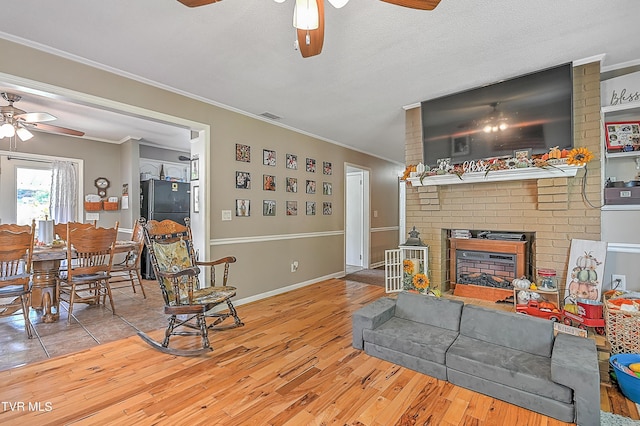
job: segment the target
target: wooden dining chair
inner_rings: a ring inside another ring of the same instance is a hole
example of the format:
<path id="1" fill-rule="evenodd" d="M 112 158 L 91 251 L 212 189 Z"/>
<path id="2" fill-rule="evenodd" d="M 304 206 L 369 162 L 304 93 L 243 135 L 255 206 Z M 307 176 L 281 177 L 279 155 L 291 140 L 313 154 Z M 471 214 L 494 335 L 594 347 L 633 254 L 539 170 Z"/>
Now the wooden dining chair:
<path id="1" fill-rule="evenodd" d="M 68 306 L 68 314 L 67 323 L 70 323 L 73 312 L 74 304 L 81 303 L 96 305 L 107 302 L 105 297 L 109 298 L 112 312 L 115 313 L 115 308 L 109 283 L 110 273 L 117 236 L 118 222 L 116 222 L 114 228 L 77 227 L 67 226 L 66 238 L 67 246 L 67 270 L 60 271 L 57 281 L 57 300 L 66 302 Z"/>
<path id="2" fill-rule="evenodd" d="M 61 223 L 54 223 L 54 238 L 56 235 L 58 239 L 65 240 L 67 233 L 67 228 L 71 226 L 71 229 L 80 228 L 87 228 L 96 227 L 96 221 L 83 223 L 79 222 L 71 221 L 73 222 Z"/>
<path id="3" fill-rule="evenodd" d="M 29 339 L 33 338 L 32 329 L 29 317 L 31 286 L 31 268 L 35 234 L 35 221 L 30 225 L 24 225 L 6 224 L 0 225 L 0 316 L 7 316 L 12 315 L 21 310 L 23 314 L 26 334 Z"/>
<path id="4" fill-rule="evenodd" d="M 139 220 L 143 226 L 145 242 L 156 278 L 160 286 L 165 304 L 164 311 L 169 317 L 169 324 L 165 331 L 165 336 L 162 343 L 155 341 L 143 332 L 137 334 L 155 348 L 166 353 L 183 356 L 193 356 L 212 351 L 208 338 L 208 331 L 244 326 L 230 299 L 236 295 L 236 287 L 228 286 L 229 266 L 236 261 L 235 257 L 229 256 L 213 261 L 197 261 L 194 250 L 189 218 L 185 218 L 185 226 L 170 220 L 146 222 L 143 218 Z M 201 349 L 178 349 L 169 347 L 170 338 L 177 335 L 184 336 L 201 336 Z M 202 285 L 198 278 L 200 267 L 211 268 L 211 286 Z M 223 278 L 221 283 L 215 281 L 215 267 L 222 269 Z M 230 316 L 234 321 L 232 325 L 218 325 Z M 227 309 L 222 311 L 214 311 L 215 307 L 223 303 L 227 304 Z"/>
<path id="5" fill-rule="evenodd" d="M 141 256 L 144 245 L 144 232 L 139 220 L 134 224 L 131 240 L 134 244 L 132 249 L 125 253 L 123 258 L 116 263 L 115 259 L 111 269 L 111 277 L 110 284 L 125 282 L 130 282 L 134 293 L 136 293 L 136 280 L 142 292 L 144 299 L 146 295 L 141 276 Z M 118 253 L 117 257 L 122 256 Z"/>

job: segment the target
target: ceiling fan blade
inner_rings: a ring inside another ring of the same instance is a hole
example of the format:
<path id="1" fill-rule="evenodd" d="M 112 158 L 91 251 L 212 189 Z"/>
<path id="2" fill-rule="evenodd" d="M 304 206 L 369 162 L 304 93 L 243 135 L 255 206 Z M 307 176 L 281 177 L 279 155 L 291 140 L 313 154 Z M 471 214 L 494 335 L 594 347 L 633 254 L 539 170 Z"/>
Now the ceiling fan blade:
<path id="1" fill-rule="evenodd" d="M 63 127 L 57 126 L 41 123 L 29 123 L 29 128 L 30 128 L 47 132 L 56 133 L 74 136 L 84 136 L 85 133 L 80 131 Z"/>
<path id="2" fill-rule="evenodd" d="M 405 7 L 414 9 L 427 10 L 432 10 L 436 8 L 440 2 L 440 0 L 381 0 L 383 1 L 392 4 Z"/>
<path id="3" fill-rule="evenodd" d="M 39 122 L 51 121 L 56 120 L 56 117 L 48 113 L 44 112 L 33 112 L 31 113 L 26 113 L 20 114 L 15 116 L 16 119 L 21 120 L 28 123 Z"/>
<path id="4" fill-rule="evenodd" d="M 297 29 L 297 33 L 298 47 L 303 57 L 306 58 L 320 54 L 322 50 L 324 39 L 324 0 L 316 0 L 318 8 L 318 14 L 319 16 L 317 29 L 309 30 Z"/>
<path id="5" fill-rule="evenodd" d="M 222 0 L 177 0 L 181 3 L 186 6 L 191 7 L 197 7 L 206 5 L 214 3 L 221 1 Z"/>

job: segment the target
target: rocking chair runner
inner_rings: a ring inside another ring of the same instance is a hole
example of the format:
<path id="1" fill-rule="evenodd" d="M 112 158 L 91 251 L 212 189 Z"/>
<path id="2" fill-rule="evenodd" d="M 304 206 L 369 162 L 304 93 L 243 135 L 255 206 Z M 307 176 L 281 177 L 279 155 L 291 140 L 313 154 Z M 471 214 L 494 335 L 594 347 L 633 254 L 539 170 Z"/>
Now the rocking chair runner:
<path id="1" fill-rule="evenodd" d="M 213 350 L 208 339 L 208 330 L 232 328 L 244 325 L 240 319 L 230 299 L 236 295 L 236 288 L 227 285 L 230 264 L 237 260 L 231 256 L 213 261 L 197 261 L 192 243 L 192 236 L 188 217 L 184 219 L 186 226 L 170 220 L 158 221 L 152 220 L 148 222 L 142 217 L 140 221 L 144 229 L 145 242 L 156 278 L 160 286 L 165 304 L 164 313 L 170 315 L 164 339 L 161 344 L 142 332 L 137 333 L 140 337 L 156 349 L 169 354 L 184 356 L 194 356 Z M 202 349 L 178 349 L 169 347 L 170 338 L 175 335 L 187 336 L 196 335 L 201 337 Z M 200 270 L 199 266 L 211 268 L 211 287 L 201 286 L 198 277 Z M 216 265 L 224 265 L 223 281 L 221 286 L 216 285 L 215 270 Z M 228 312 L 212 312 L 213 308 L 226 301 Z M 225 326 L 217 326 L 228 317 L 233 317 L 235 323 Z M 207 324 L 208 318 L 215 318 L 211 323 Z"/>

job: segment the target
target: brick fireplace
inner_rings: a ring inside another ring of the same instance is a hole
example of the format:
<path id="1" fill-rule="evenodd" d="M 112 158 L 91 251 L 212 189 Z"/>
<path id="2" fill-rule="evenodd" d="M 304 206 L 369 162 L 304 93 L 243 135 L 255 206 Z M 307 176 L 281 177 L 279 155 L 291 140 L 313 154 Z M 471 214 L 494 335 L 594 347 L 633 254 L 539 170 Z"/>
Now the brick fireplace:
<path id="1" fill-rule="evenodd" d="M 584 170 L 580 170 L 575 178 L 563 177 L 496 182 L 489 182 L 434 186 L 406 187 L 406 228 L 410 230 L 414 226 L 419 230 L 421 238 L 429 247 L 429 266 L 431 283 L 445 292 L 457 287 L 448 274 L 450 255 L 448 245 L 448 229 L 478 229 L 494 231 L 535 233 L 536 238 L 529 257 L 532 268 L 551 268 L 557 270 L 562 292 L 565 281 L 571 238 L 600 240 L 600 210 L 589 206 L 584 200 L 581 191 L 581 184 Z M 599 205 L 601 196 L 600 158 L 601 154 L 600 113 L 600 63 L 592 63 L 574 67 L 574 147 L 584 146 L 594 153 L 595 158 L 588 166 L 585 193 L 592 204 Z M 406 164 L 417 164 L 422 161 L 422 139 L 420 107 L 406 110 L 406 127 L 405 158 Z"/>

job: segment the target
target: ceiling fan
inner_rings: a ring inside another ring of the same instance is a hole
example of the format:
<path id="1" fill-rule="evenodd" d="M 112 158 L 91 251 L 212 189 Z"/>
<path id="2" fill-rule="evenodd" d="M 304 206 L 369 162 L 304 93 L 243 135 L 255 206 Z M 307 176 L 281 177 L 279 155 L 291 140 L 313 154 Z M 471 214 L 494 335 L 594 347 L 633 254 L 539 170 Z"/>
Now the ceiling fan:
<path id="1" fill-rule="evenodd" d="M 23 141 L 31 139 L 34 135 L 28 130 L 35 130 L 75 136 L 83 136 L 84 132 L 72 129 L 43 123 L 44 122 L 56 120 L 56 117 L 46 112 L 33 112 L 29 113 L 14 106 L 14 103 L 19 101 L 23 98 L 19 95 L 6 92 L 1 92 L 0 96 L 9 103 L 8 105 L 0 106 L 0 138 L 17 136 Z"/>
<path id="2" fill-rule="evenodd" d="M 295 0 L 296 4 L 294 8 L 294 27 L 296 27 L 297 37 L 296 44 L 303 57 L 310 57 L 320 54 L 322 50 L 324 38 L 324 0 Z M 409 8 L 423 10 L 433 10 L 439 4 L 440 0 L 380 0 L 388 3 Z M 181 3 L 189 7 L 196 7 L 215 3 L 222 0 L 177 0 Z M 328 0 L 336 8 L 340 8 L 346 4 L 349 0 Z M 286 0 L 275 0 L 276 2 L 281 3 Z"/>

